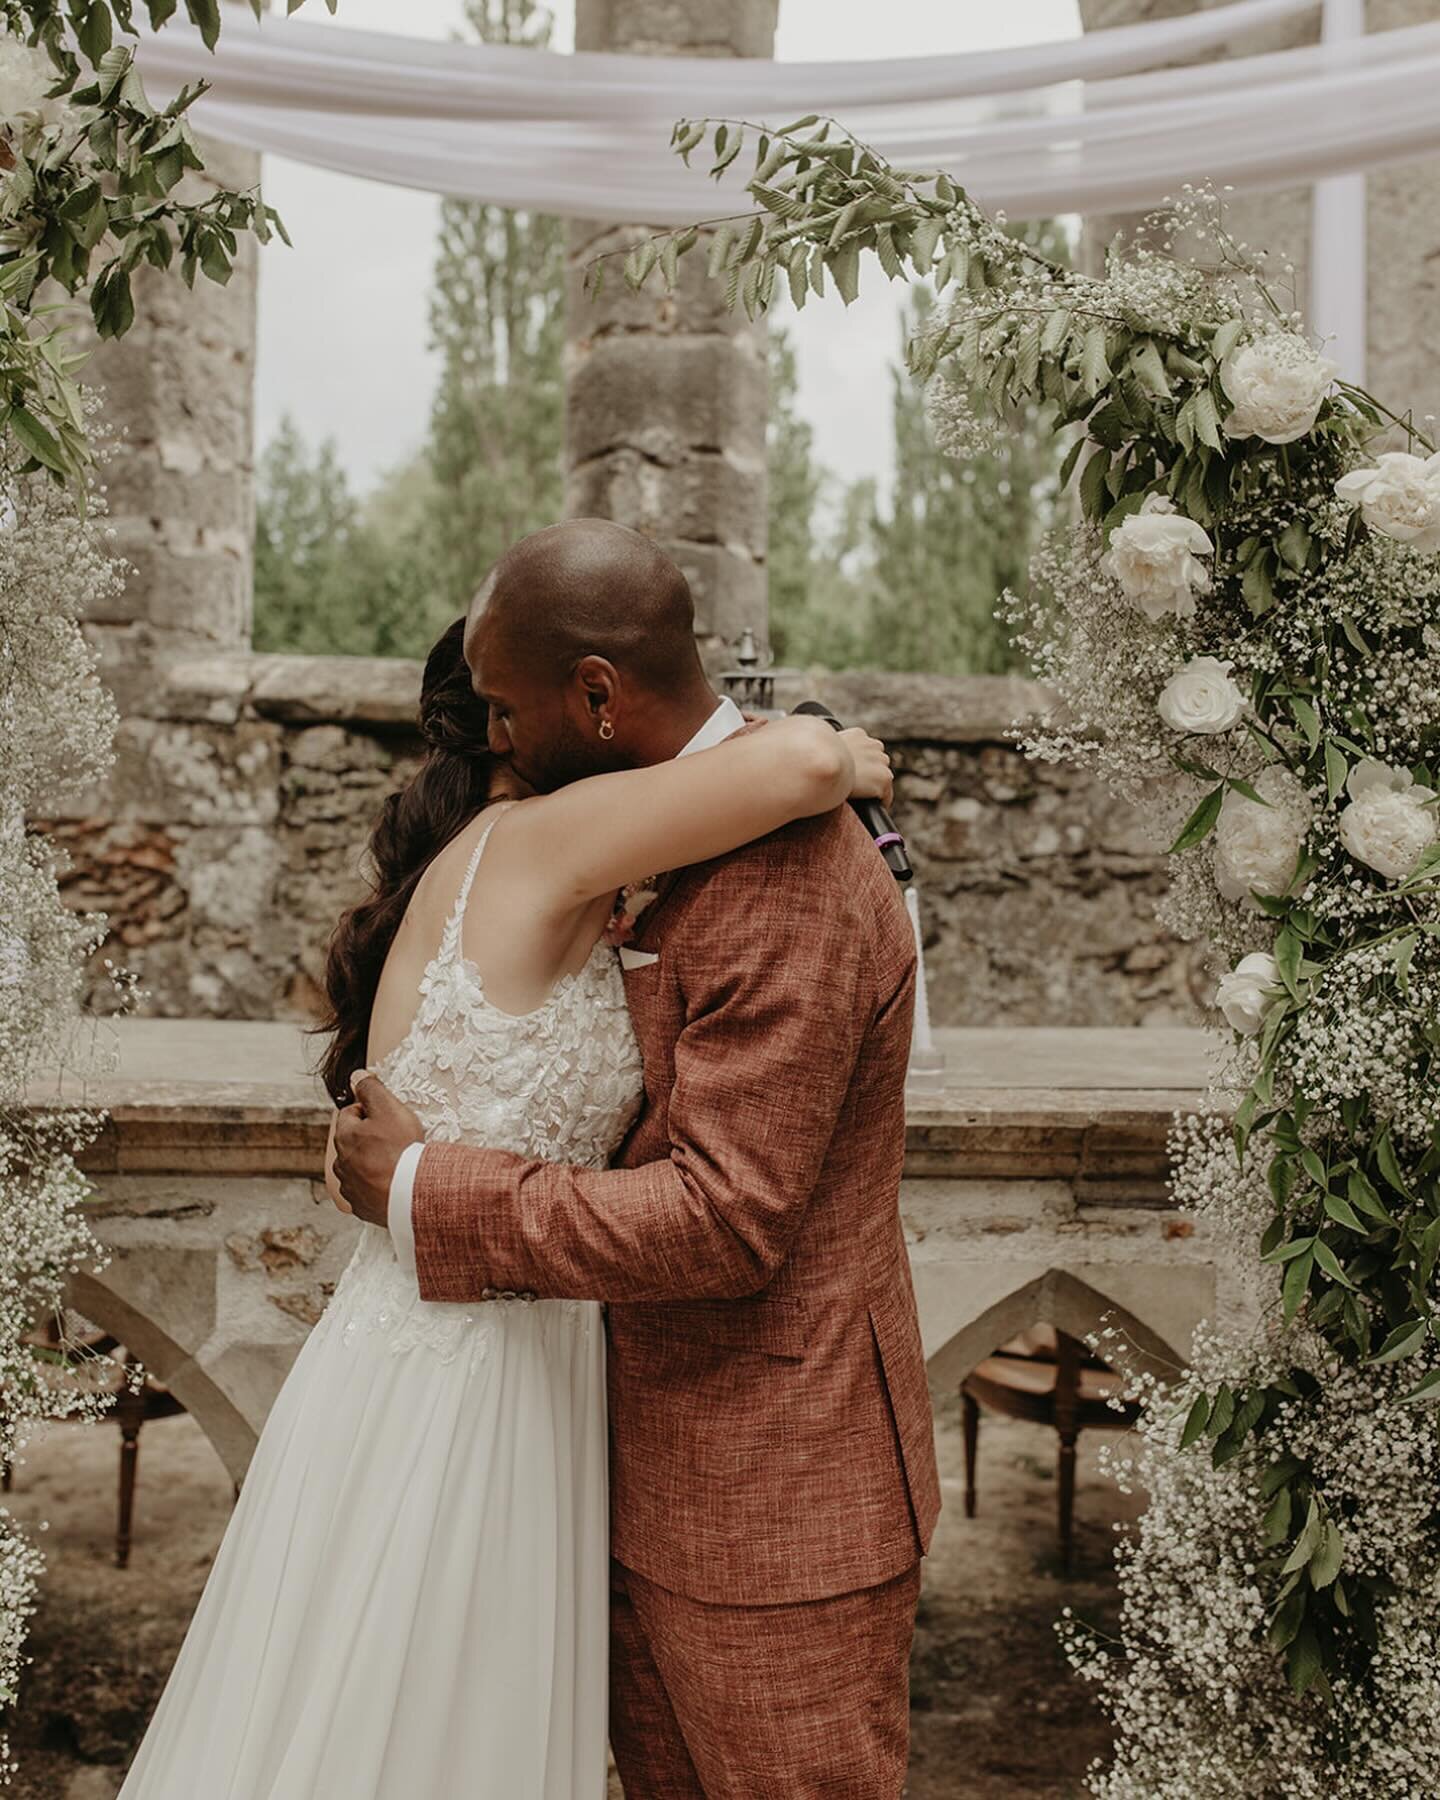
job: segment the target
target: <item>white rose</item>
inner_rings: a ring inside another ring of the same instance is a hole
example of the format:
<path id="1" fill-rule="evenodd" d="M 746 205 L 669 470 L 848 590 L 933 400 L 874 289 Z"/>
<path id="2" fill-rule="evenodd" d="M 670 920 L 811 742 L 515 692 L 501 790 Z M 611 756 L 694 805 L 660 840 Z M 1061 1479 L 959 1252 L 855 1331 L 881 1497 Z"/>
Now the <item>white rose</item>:
<path id="1" fill-rule="evenodd" d="M 1279 992 L 1283 991 L 1275 958 L 1268 953 L 1258 952 L 1243 957 L 1234 970 L 1221 978 L 1217 987 L 1216 1004 L 1234 1029 L 1248 1036 L 1257 1034 L 1263 1027 L 1265 1019 Z"/>
<path id="2" fill-rule="evenodd" d="M 1191 734 L 1213 735 L 1228 731 L 1239 721 L 1245 709 L 1244 697 L 1231 677 L 1232 663 L 1209 656 L 1193 658 L 1171 678 L 1158 697 L 1157 706 L 1163 722 L 1176 731 Z"/>
<path id="3" fill-rule="evenodd" d="M 1129 602 L 1153 621 L 1169 613 L 1188 618 L 1195 610 L 1194 595 L 1210 591 L 1210 576 L 1198 557 L 1213 554 L 1213 545 L 1205 530 L 1179 512 L 1165 496 L 1149 495 L 1138 512 L 1128 515 L 1116 528 L 1102 566 L 1118 583 Z"/>
<path id="4" fill-rule="evenodd" d="M 1234 407 L 1223 423 L 1229 437 L 1256 437 L 1275 445 L 1291 443 L 1310 431 L 1339 366 L 1317 354 L 1299 335 L 1276 332 L 1238 345 L 1222 362 L 1219 378 Z"/>
<path id="5" fill-rule="evenodd" d="M 1276 897 L 1286 889 L 1295 871 L 1300 847 L 1310 823 L 1310 806 L 1297 780 L 1283 769 L 1273 764 L 1261 772 L 1252 785 L 1267 804 L 1258 804 L 1234 788 L 1226 793 L 1215 828 L 1214 867 L 1218 887 L 1226 900 L 1247 901 L 1253 893 Z"/>
<path id="6" fill-rule="evenodd" d="M 1339 816 L 1339 834 L 1346 851 L 1354 858 L 1392 881 L 1406 878 L 1440 831 L 1432 790 L 1416 784 L 1410 773 L 1367 758 L 1352 771 L 1347 783 L 1350 803 Z"/>
<path id="7" fill-rule="evenodd" d="M 1335 491 L 1341 500 L 1359 508 L 1366 523 L 1374 530 L 1423 552 L 1440 552 L 1440 452 L 1425 459 L 1403 452 L 1382 453 L 1373 467 L 1355 470 L 1335 483 Z"/>

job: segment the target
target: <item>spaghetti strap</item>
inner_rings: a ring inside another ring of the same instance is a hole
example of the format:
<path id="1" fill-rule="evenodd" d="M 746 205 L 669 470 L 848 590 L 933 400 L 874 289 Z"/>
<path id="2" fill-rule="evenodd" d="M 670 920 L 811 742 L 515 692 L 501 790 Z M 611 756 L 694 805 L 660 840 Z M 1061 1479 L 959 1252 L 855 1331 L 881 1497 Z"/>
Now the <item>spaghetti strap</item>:
<path id="1" fill-rule="evenodd" d="M 453 958 L 458 950 L 465 911 L 477 869 L 491 833 L 502 815 L 517 803 L 512 801 L 503 804 L 482 833 L 471 855 L 452 911 L 445 928 L 440 947 L 440 959 L 447 962 Z"/>

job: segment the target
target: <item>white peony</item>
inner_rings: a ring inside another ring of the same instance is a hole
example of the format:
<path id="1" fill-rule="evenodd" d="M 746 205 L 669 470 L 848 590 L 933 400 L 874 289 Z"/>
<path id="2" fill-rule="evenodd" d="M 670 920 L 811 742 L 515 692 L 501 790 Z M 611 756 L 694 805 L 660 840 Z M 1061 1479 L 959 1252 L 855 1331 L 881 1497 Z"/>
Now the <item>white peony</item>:
<path id="1" fill-rule="evenodd" d="M 1194 657 L 1171 678 L 1158 697 L 1157 706 L 1163 722 L 1176 731 L 1191 734 L 1213 735 L 1228 731 L 1240 720 L 1245 708 L 1244 696 L 1231 677 L 1232 663 L 1209 656 Z"/>
<path id="2" fill-rule="evenodd" d="M 1300 848 L 1310 824 L 1311 809 L 1298 780 L 1276 764 L 1263 769 L 1252 785 L 1266 804 L 1258 804 L 1234 788 L 1226 793 L 1215 828 L 1214 867 L 1218 887 L 1226 900 L 1248 901 L 1253 893 L 1276 897 L 1284 892 L 1294 875 Z"/>
<path id="3" fill-rule="evenodd" d="M 1225 357 L 1220 370 L 1221 383 L 1232 402 L 1232 410 L 1223 423 L 1225 432 L 1232 437 L 1256 437 L 1275 445 L 1291 443 L 1311 430 L 1339 366 L 1321 356 L 1299 335 L 1277 332 L 1240 344 Z"/>
<path id="4" fill-rule="evenodd" d="M 1335 491 L 1341 500 L 1360 508 L 1364 521 L 1374 530 L 1424 553 L 1440 551 L 1440 452 L 1424 459 L 1402 451 L 1382 454 L 1373 467 L 1356 470 L 1336 481 Z"/>
<path id="5" fill-rule="evenodd" d="M 1138 512 L 1128 515 L 1113 531 L 1109 550 L 1103 560 L 1102 568 L 1118 582 L 1127 600 L 1153 621 L 1167 614 L 1188 618 L 1195 610 L 1194 595 L 1210 591 L 1210 575 L 1198 558 L 1213 554 L 1213 543 L 1202 527 L 1180 513 L 1167 497 L 1151 494 Z"/>
<path id="6" fill-rule="evenodd" d="M 1283 989 L 1276 960 L 1270 953 L 1258 952 L 1243 957 L 1234 970 L 1222 977 L 1218 983 L 1215 1003 L 1235 1030 L 1249 1037 L 1257 1034 L 1263 1027 L 1267 1015 L 1277 996 Z"/>
<path id="7" fill-rule="evenodd" d="M 24 114 L 37 114 L 45 124 L 52 122 L 63 109 L 63 102 L 46 100 L 47 93 L 59 76 L 45 53 L 10 39 L 0 39 L 0 128 L 14 128 L 14 123 Z"/>
<path id="8" fill-rule="evenodd" d="M 1345 849 L 1354 858 L 1392 881 L 1406 878 L 1440 832 L 1432 790 L 1416 784 L 1410 773 L 1367 758 L 1352 770 L 1346 786 L 1351 802 L 1340 815 L 1338 831 Z"/>

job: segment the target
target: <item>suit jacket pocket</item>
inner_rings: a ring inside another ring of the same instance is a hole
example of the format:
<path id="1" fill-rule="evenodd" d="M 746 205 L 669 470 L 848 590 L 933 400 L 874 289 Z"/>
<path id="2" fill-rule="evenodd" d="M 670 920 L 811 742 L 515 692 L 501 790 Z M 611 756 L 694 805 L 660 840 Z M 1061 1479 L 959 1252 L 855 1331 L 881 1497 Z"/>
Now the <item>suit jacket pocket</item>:
<path id="1" fill-rule="evenodd" d="M 625 1319 L 630 1325 L 640 1324 L 663 1339 L 736 1352 L 749 1352 L 794 1361 L 803 1361 L 810 1329 L 804 1301 L 797 1298 L 758 1296 L 735 1300 L 701 1300 L 659 1304 L 632 1304 L 624 1308 Z"/>

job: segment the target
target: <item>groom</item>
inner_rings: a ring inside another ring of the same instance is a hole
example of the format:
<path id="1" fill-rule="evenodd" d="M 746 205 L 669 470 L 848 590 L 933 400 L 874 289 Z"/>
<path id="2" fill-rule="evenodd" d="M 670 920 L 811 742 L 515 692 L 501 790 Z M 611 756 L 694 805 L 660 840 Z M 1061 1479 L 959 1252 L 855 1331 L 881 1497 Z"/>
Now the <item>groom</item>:
<path id="1" fill-rule="evenodd" d="M 637 915 L 621 960 L 645 1073 L 645 1106 L 614 1168 L 596 1172 L 453 1143 L 419 1146 L 415 1117 L 372 1076 L 338 1123 L 338 1172 L 345 1196 L 362 1218 L 389 1227 L 428 1301 L 607 1300 L 612 1447 L 612 1745 L 629 1800 L 891 1800 L 902 1793 L 908 1744 L 908 1664 L 921 1567 L 940 1504 L 926 1376 L 898 1207 L 914 976 L 913 937 L 893 879 L 849 808 L 792 825 L 721 860 L 656 878 L 657 897 Z M 531 535 L 502 557 L 471 610 L 465 649 L 477 693 L 490 707 L 491 749 L 542 792 L 591 773 L 656 763 L 721 740 L 744 723 L 708 686 L 696 652 L 692 603 L 682 572 L 641 535 L 601 520 L 575 520 Z"/>

